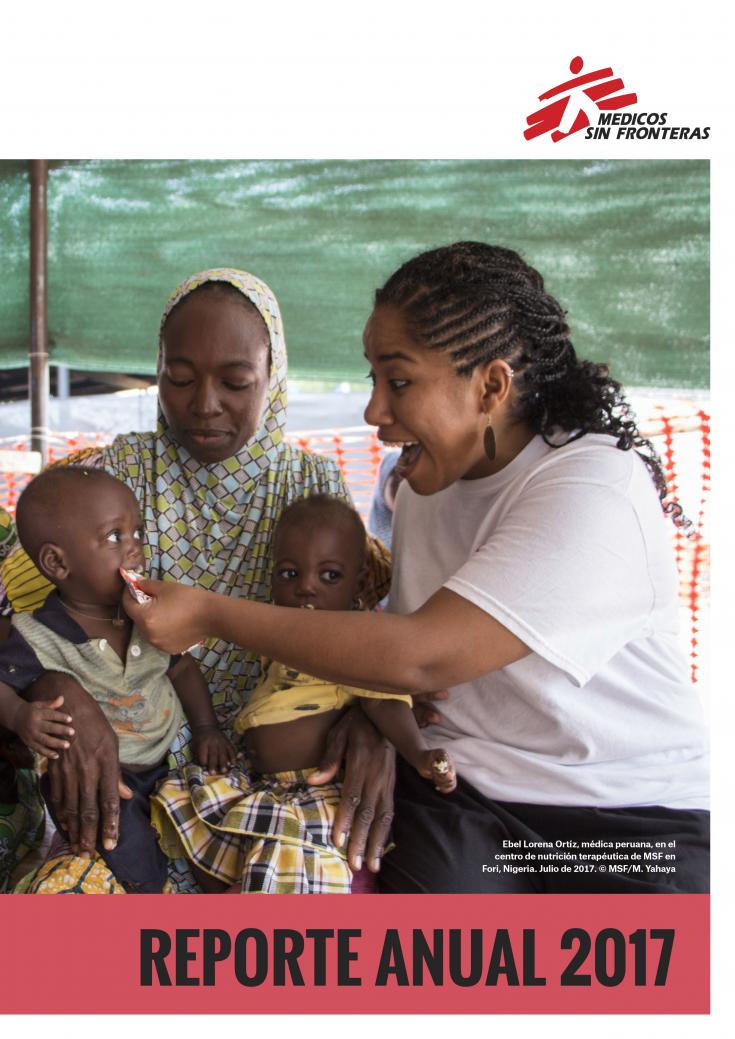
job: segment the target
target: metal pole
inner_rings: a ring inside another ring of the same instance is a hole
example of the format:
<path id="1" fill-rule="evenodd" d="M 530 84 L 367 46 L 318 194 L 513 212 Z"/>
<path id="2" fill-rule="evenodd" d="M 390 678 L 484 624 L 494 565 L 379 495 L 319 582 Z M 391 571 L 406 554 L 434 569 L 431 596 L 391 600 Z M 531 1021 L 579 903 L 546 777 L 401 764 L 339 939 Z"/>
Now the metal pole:
<path id="1" fill-rule="evenodd" d="M 56 398 L 63 400 L 69 399 L 70 394 L 70 370 L 68 366 L 63 364 L 57 364 L 56 368 L 57 372 L 57 383 Z"/>
<path id="2" fill-rule="evenodd" d="M 40 452 L 42 464 L 46 464 L 48 452 L 48 422 L 49 376 L 47 308 L 47 196 L 48 164 L 46 160 L 30 160 L 30 325 L 31 329 L 29 361 L 29 393 L 31 405 L 31 450 Z"/>

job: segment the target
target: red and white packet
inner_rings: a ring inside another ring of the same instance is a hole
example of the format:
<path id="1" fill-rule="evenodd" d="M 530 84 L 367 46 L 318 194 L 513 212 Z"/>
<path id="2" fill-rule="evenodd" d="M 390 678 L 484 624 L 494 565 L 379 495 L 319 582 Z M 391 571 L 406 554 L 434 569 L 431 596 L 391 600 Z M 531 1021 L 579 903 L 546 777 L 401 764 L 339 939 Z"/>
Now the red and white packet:
<path id="1" fill-rule="evenodd" d="M 119 571 L 125 582 L 131 594 L 138 604 L 143 604 L 152 601 L 152 597 L 140 589 L 138 582 L 145 578 L 142 574 L 119 567 Z"/>

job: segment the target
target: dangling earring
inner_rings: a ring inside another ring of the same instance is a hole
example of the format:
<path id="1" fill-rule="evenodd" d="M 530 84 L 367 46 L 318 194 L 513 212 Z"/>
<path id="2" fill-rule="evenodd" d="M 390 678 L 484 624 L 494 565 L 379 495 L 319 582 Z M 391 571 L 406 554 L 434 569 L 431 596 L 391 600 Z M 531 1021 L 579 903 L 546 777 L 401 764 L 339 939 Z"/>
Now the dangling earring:
<path id="1" fill-rule="evenodd" d="M 352 610 L 364 610 L 365 606 L 362 596 L 358 595 L 354 597 L 352 605 Z"/>
<path id="2" fill-rule="evenodd" d="M 496 440 L 493 428 L 489 421 L 484 434 L 484 450 L 489 460 L 494 460 L 496 456 Z"/>

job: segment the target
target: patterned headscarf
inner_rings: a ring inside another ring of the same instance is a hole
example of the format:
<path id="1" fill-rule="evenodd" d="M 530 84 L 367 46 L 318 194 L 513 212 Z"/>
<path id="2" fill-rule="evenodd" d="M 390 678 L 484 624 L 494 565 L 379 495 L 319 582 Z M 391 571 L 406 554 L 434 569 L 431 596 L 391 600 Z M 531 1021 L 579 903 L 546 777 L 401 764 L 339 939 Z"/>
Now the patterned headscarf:
<path id="1" fill-rule="evenodd" d="M 17 541 L 17 532 L 12 518 L 6 510 L 0 507 L 0 561 L 5 559 L 10 552 Z"/>
<path id="2" fill-rule="evenodd" d="M 329 493 L 350 499 L 335 463 L 292 447 L 285 442 L 287 358 L 280 311 L 274 295 L 263 282 L 244 271 L 218 267 L 192 276 L 178 287 L 165 305 L 161 327 L 174 306 L 202 284 L 213 281 L 231 284 L 256 306 L 269 332 L 271 364 L 267 400 L 256 434 L 233 457 L 207 465 L 197 460 L 175 440 L 160 410 L 157 432 L 119 436 L 103 454 L 103 467 L 129 485 L 137 496 L 144 522 L 147 572 L 151 577 L 176 580 L 229 595 L 262 601 L 270 600 L 270 551 L 273 532 L 282 509 L 294 499 L 310 493 Z M 220 723 L 227 726 L 258 674 L 255 655 L 221 641 L 212 640 L 194 652 L 208 682 Z"/>
<path id="3" fill-rule="evenodd" d="M 232 459 L 204 467 L 209 470 L 208 482 L 212 487 L 216 479 L 222 479 L 226 486 L 233 486 L 232 476 L 235 472 L 240 491 L 246 490 L 270 464 L 274 457 L 274 451 L 283 439 L 286 421 L 287 403 L 287 356 L 280 309 L 275 296 L 266 284 L 247 272 L 232 268 L 214 268 L 190 276 L 175 289 L 164 307 L 159 330 L 159 358 L 162 347 L 162 337 L 165 324 L 173 308 L 194 290 L 207 283 L 222 282 L 233 286 L 256 307 L 266 326 L 270 341 L 270 374 L 267 402 L 254 438 Z M 167 425 L 159 407 L 159 432 L 168 434 Z"/>

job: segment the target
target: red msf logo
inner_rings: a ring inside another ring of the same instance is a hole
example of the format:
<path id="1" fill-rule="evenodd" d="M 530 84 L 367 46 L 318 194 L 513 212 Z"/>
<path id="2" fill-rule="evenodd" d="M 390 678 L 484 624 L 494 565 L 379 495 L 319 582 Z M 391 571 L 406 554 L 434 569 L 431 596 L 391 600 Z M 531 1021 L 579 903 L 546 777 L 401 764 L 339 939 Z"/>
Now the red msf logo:
<path id="1" fill-rule="evenodd" d="M 625 89 L 622 79 L 615 77 L 612 68 L 605 68 L 579 75 L 583 67 L 583 59 L 578 56 L 572 59 L 569 68 L 575 77 L 548 90 L 539 96 L 540 102 L 552 99 L 549 104 L 527 117 L 528 128 L 524 132 L 524 137 L 529 140 L 550 131 L 552 141 L 556 142 L 597 122 L 598 112 L 615 110 L 627 107 L 637 102 L 637 95 L 633 93 L 615 93 Z"/>

